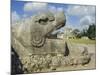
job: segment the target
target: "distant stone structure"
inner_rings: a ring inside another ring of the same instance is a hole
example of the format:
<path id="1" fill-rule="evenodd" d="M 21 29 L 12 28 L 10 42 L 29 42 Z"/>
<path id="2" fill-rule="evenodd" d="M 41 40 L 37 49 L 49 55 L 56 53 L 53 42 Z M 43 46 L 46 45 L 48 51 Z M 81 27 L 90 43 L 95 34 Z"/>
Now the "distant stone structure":
<path id="1" fill-rule="evenodd" d="M 87 40 L 90 39 L 86 36 L 80 38 L 83 39 Z"/>
<path id="2" fill-rule="evenodd" d="M 68 27 L 65 27 L 63 31 L 58 31 L 57 34 L 57 38 L 62 39 L 66 38 L 69 39 L 74 39 L 75 37 L 75 35 L 73 35 L 72 31 L 73 33 L 73 29 Z"/>
<path id="3" fill-rule="evenodd" d="M 62 39 L 64 38 L 64 33 L 62 32 L 58 32 L 57 34 L 57 38 Z"/>

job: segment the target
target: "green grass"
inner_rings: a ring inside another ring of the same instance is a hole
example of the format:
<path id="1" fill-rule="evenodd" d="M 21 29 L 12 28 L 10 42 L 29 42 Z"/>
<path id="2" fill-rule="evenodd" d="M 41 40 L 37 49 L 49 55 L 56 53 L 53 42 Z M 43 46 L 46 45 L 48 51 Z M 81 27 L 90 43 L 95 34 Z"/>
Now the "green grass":
<path id="1" fill-rule="evenodd" d="M 84 39 L 69 39 L 67 40 L 74 43 L 87 44 L 96 44 L 96 40 Z"/>

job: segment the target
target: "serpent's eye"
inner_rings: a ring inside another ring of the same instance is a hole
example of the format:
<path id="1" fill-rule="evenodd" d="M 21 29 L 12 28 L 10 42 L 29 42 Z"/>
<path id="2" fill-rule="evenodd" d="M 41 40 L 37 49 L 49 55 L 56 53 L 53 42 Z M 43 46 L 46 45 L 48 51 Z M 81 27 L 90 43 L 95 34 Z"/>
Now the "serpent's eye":
<path id="1" fill-rule="evenodd" d="M 39 23 L 43 25 L 46 25 L 48 22 L 48 18 L 43 18 L 45 19 L 39 19 Z"/>

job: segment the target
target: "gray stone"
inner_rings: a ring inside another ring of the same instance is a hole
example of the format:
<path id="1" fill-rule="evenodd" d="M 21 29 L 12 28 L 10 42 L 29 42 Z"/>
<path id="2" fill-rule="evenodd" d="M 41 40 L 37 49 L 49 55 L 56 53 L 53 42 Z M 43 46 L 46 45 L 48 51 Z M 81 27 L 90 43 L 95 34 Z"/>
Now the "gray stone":
<path id="1" fill-rule="evenodd" d="M 76 51 L 77 56 L 73 56 L 68 54 L 70 53 L 68 47 L 67 48 L 67 43 L 62 39 L 52 38 L 52 39 L 48 36 L 52 36 L 51 33 L 56 30 L 59 29 L 64 26 L 66 22 L 66 18 L 63 12 L 59 12 L 55 14 L 49 12 L 47 13 L 41 13 L 31 17 L 31 18 L 14 24 L 12 28 L 12 33 L 11 44 L 15 51 L 18 55 L 21 62 L 23 66 L 21 68 L 23 69 L 24 73 L 41 72 L 42 72 L 43 69 L 49 69 L 50 71 L 55 70 L 59 67 L 66 66 L 81 65 L 79 64 L 84 65 L 89 63 L 91 57 L 89 56 L 87 48 L 84 47 L 84 49 L 80 51 Z M 12 55 L 14 55 L 13 52 Z M 68 55 L 70 55 L 69 56 L 65 56 Z M 74 52 L 73 54 L 75 54 Z"/>
<path id="2" fill-rule="evenodd" d="M 32 72 L 41 71 L 43 67 L 44 68 L 47 68 L 53 65 L 54 66 L 60 65 L 59 62 L 60 62 L 60 58 L 55 56 L 56 57 L 52 57 L 52 55 L 61 55 L 65 56 L 64 55 L 67 51 L 66 46 L 66 42 L 63 40 L 59 39 L 55 38 L 57 39 L 52 39 L 47 36 L 52 34 L 50 33 L 58 29 L 59 29 L 64 26 L 66 22 L 66 18 L 63 12 L 59 12 L 55 14 L 54 14 L 50 12 L 45 12 L 47 13 L 41 13 L 31 17 L 28 19 L 24 20 L 20 22 L 18 22 L 12 25 L 13 26 L 12 29 L 12 33 L 11 44 L 14 49 L 18 55 L 23 65 L 23 69 L 25 73 L 30 72 L 28 73 Z M 55 59 L 58 58 L 57 60 Z"/>
<path id="3" fill-rule="evenodd" d="M 57 39 L 49 39 L 45 37 L 48 35 L 52 33 L 50 32 L 54 32 L 53 31 L 62 27 L 65 25 L 66 20 L 65 16 L 63 12 L 60 12 L 56 14 L 53 14 L 49 12 L 48 13 L 44 13 L 38 14 L 34 16 L 33 16 L 29 19 L 24 20 L 26 21 L 19 22 L 14 25 L 13 24 L 12 31 L 12 47 L 15 49 L 19 56 L 23 58 L 23 57 L 27 55 L 38 54 L 58 54 L 56 53 L 64 54 L 66 49 L 66 44 L 64 43 L 67 43 L 63 40 Z"/>

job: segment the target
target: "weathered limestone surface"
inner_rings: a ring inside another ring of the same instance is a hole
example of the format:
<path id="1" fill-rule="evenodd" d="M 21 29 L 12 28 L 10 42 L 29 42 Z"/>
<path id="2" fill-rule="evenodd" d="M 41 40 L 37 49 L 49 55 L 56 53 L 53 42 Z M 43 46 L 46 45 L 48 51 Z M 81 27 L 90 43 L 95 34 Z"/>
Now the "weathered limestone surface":
<path id="1" fill-rule="evenodd" d="M 28 46 L 30 47 L 23 46 L 20 42 L 15 39 L 14 38 L 13 43 L 14 41 L 13 46 L 16 50 L 16 51 L 19 55 L 19 56 L 23 58 L 24 56 L 29 55 L 33 55 L 31 54 L 37 55 L 39 55 L 44 54 L 42 55 L 51 54 L 60 54 L 64 55 L 66 51 L 66 45 L 65 41 L 56 39 L 47 39 L 44 45 L 43 46 L 38 48 L 39 47 Z"/>
<path id="2" fill-rule="evenodd" d="M 81 64 L 86 64 L 90 61 L 90 57 L 88 55 L 88 51 L 85 55 L 81 55 L 77 57 L 77 59 L 74 57 L 68 57 L 70 56 L 69 54 L 70 52 L 67 46 L 67 44 L 64 40 L 60 39 L 51 39 L 47 36 L 49 35 L 50 36 L 53 31 L 58 29 L 64 26 L 66 22 L 66 18 L 63 12 L 59 12 L 55 14 L 49 13 L 51 12 L 47 12 L 45 13 L 41 13 L 31 17 L 32 18 L 27 19 L 17 23 L 13 24 L 12 31 L 12 35 L 11 42 L 14 53 L 16 53 L 18 56 L 16 60 L 20 60 L 21 64 L 19 62 L 16 66 L 19 65 L 19 68 L 25 73 L 42 72 L 42 69 L 49 69 L 49 71 L 56 70 L 57 67 L 64 66 L 74 65 Z M 13 71 L 13 73 L 21 73 L 18 71 Z M 14 70 L 14 67 L 11 69 Z M 13 66 L 15 66 L 14 64 L 13 64 L 12 62 Z M 14 56 L 14 54 L 11 55 Z M 13 57 L 12 61 L 14 59 Z M 14 63 L 16 63 L 15 61 Z"/>
<path id="3" fill-rule="evenodd" d="M 56 14 L 55 15 L 49 12 L 47 13 L 42 13 L 35 16 L 32 16 L 31 19 L 27 20 L 23 21 L 25 22 L 20 22 L 16 24 L 15 25 L 12 30 L 12 45 L 15 49 L 19 56 L 22 57 L 22 55 L 33 54 L 41 54 L 56 53 L 63 53 L 64 55 L 65 49 L 65 41 L 56 39 L 49 39 L 45 37 L 48 36 L 51 32 L 64 26 L 66 21 L 65 16 L 63 12 L 60 12 Z"/>

